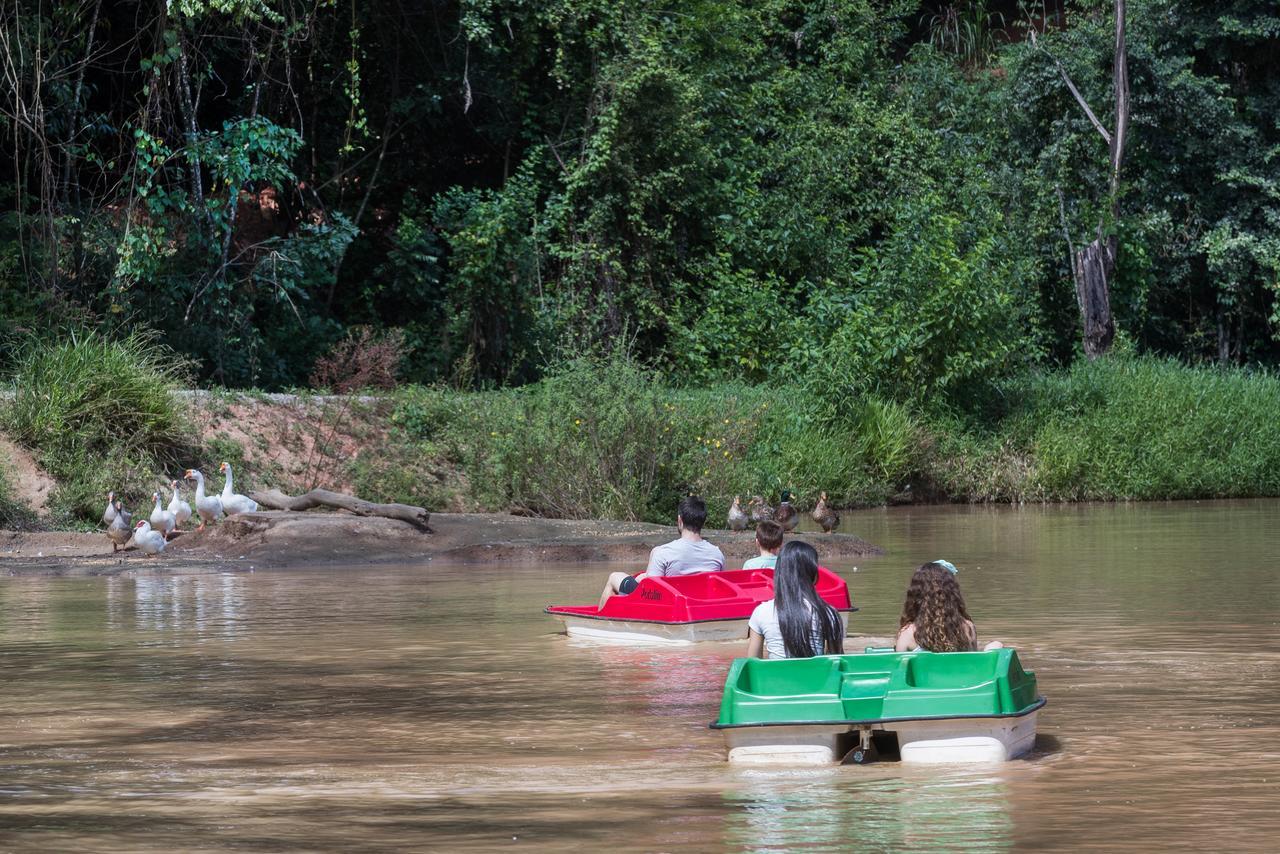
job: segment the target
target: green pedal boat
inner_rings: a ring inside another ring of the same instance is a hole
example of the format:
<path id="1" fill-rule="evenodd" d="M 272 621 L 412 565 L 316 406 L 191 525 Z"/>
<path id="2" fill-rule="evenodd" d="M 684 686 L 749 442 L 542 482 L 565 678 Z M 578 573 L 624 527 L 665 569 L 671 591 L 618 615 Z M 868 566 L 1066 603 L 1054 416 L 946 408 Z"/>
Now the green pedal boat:
<path id="1" fill-rule="evenodd" d="M 1035 674 L 1022 669 L 1014 649 L 950 653 L 869 651 L 863 654 L 776 660 L 736 659 L 729 670 L 718 720 L 710 726 L 725 733 L 731 762 L 761 764 L 861 763 L 883 758 L 925 763 L 965 763 L 1006 761 L 1029 752 L 1035 739 L 1037 711 L 1047 702 L 1038 694 Z"/>

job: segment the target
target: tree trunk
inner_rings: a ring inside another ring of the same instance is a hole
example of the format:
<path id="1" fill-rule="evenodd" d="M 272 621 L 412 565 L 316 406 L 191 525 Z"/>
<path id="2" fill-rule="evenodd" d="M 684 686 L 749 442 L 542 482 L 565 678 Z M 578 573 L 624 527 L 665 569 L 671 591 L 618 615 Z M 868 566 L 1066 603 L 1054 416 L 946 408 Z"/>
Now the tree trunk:
<path id="1" fill-rule="evenodd" d="M 1099 225 L 1097 239 L 1076 253 L 1075 273 L 1077 294 L 1082 316 L 1083 346 L 1087 358 L 1092 359 L 1107 353 L 1112 345 L 1115 330 L 1110 307 L 1110 286 L 1116 267 L 1118 241 L 1114 234 L 1104 237 L 1105 223 Z M 1113 83 L 1115 98 L 1115 124 L 1109 140 L 1110 166 L 1110 204 L 1112 222 L 1119 218 L 1118 201 L 1120 175 L 1124 158 L 1129 120 L 1129 83 L 1125 29 L 1126 21 L 1126 0 L 1115 0 L 1115 48 L 1113 70 Z"/>
<path id="2" fill-rule="evenodd" d="M 1082 317 L 1084 351 L 1089 360 L 1105 354 L 1113 342 L 1115 330 L 1109 303 L 1109 283 L 1114 272 L 1117 247 L 1117 241 L 1113 236 L 1104 240 L 1100 237 L 1076 252 L 1074 269 L 1077 298 Z"/>
<path id="3" fill-rule="evenodd" d="M 1110 223 L 1105 215 L 1096 230 L 1096 238 L 1081 250 L 1075 250 L 1068 229 L 1062 192 L 1058 188 L 1059 216 L 1068 247 L 1079 310 L 1081 314 L 1084 352 L 1090 360 L 1105 354 L 1111 347 L 1115 331 L 1110 306 L 1110 284 L 1116 268 L 1119 241 L 1114 233 L 1106 234 L 1119 216 L 1118 206 L 1121 170 L 1123 165 L 1130 113 L 1126 39 L 1126 0 L 1115 0 L 1115 41 L 1113 71 L 1113 84 L 1115 99 L 1115 122 L 1113 132 L 1108 132 L 1058 60 L 1049 54 L 1068 89 L 1093 126 L 1108 144 L 1110 172 L 1108 200 Z M 1030 35 L 1033 46 L 1040 47 L 1033 29 Z"/>
<path id="4" fill-rule="evenodd" d="M 1114 339 L 1114 325 L 1111 312 L 1109 286 L 1115 272 L 1119 240 L 1113 235 L 1104 238 L 1100 225 L 1097 238 L 1078 252 L 1076 285 L 1082 312 L 1083 344 L 1086 356 L 1091 359 L 1108 352 Z M 1129 118 L 1129 84 L 1125 30 L 1126 18 L 1126 0 L 1115 0 L 1115 49 L 1113 71 L 1115 102 L 1115 123 L 1110 142 L 1110 198 L 1112 221 L 1118 219 L 1118 198 L 1120 174 L 1123 163 Z"/>
<path id="5" fill-rule="evenodd" d="M 63 166 L 63 176 L 61 194 L 64 205 L 68 202 L 71 183 L 71 173 L 73 157 L 73 149 L 80 132 L 79 123 L 82 110 L 83 85 L 89 63 L 92 57 L 96 31 L 102 3 L 98 0 L 94 7 L 87 32 L 87 39 L 84 58 L 78 67 L 71 105 L 71 115 L 67 130 Z M 80 204 L 80 183 L 78 179 L 75 183 L 77 214 Z"/>
<path id="6" fill-rule="evenodd" d="M 183 115 L 184 133 L 187 145 L 187 157 L 191 171 L 190 179 L 198 226 L 202 229 L 206 239 L 210 239 L 208 212 L 204 202 L 202 166 L 197 145 L 199 135 L 191 84 L 186 37 L 179 25 L 178 46 L 178 74 L 176 84 L 180 109 Z"/>

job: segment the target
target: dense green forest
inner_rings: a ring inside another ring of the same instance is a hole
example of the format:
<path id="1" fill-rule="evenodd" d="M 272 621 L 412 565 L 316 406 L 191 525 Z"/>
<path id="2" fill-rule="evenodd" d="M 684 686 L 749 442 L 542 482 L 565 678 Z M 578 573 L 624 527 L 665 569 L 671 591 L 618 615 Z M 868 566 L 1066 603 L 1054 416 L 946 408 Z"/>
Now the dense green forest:
<path id="1" fill-rule="evenodd" d="M 1280 13 L 1266 0 L 1131 0 L 1126 16 L 1132 126 L 1117 192 L 1108 187 L 1108 147 L 1066 83 L 1071 81 L 1105 127 L 1113 110 L 1114 3 L 872 0 L 636 2 L 487 0 L 14 0 L 0 17 L 0 205 L 0 320 L 8 333 L 86 323 L 123 331 L 148 326 L 193 361 L 204 383 L 277 388 L 308 384 L 317 360 L 356 326 L 394 335 L 407 353 L 402 378 L 471 388 L 524 384 L 573 353 L 626 350 L 679 386 L 716 381 L 797 382 L 907 400 L 938 399 L 1032 366 L 1066 365 L 1080 350 L 1080 314 L 1072 284 L 1071 251 L 1104 232 L 1120 246 L 1110 296 L 1120 336 L 1140 352 L 1254 366 L 1280 360 Z"/>
<path id="2" fill-rule="evenodd" d="M 61 518 L 96 519 L 107 488 L 142 502 L 165 472 L 234 458 L 249 478 L 275 479 L 255 454 L 171 406 L 167 390 L 185 384 L 266 389 L 407 385 L 376 415 L 379 445 L 340 474 L 369 497 L 553 515 L 667 519 L 673 496 L 696 489 L 721 513 L 734 493 L 828 492 L 839 505 L 937 499 L 1010 501 L 1280 495 L 1280 379 L 1280 14 L 1271 2 L 794 0 L 655 2 L 480 0 L 15 0 L 0 13 L 0 367 L 17 391 L 0 424 L 59 480 L 53 508 Z M 312 425 L 319 448 L 351 417 L 344 403 Z"/>

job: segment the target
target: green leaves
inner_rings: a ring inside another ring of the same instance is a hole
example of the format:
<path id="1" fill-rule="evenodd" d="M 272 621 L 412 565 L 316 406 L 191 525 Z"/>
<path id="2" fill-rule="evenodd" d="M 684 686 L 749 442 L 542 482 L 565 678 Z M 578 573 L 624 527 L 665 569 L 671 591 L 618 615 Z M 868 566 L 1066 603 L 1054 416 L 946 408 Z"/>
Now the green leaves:
<path id="1" fill-rule="evenodd" d="M 101 513 L 107 490 L 114 489 L 132 506 L 153 490 L 156 473 L 178 468 L 177 457 L 191 445 L 190 426 L 170 392 L 189 381 L 189 365 L 150 334 L 136 333 L 113 339 L 83 328 L 60 330 L 56 337 L 27 339 L 19 356 L 14 376 L 15 397 L 4 413 L 5 427 L 15 439 L 37 450 L 44 467 L 60 482 L 55 500 L 61 511 L 94 521 Z"/>
<path id="2" fill-rule="evenodd" d="M 279 0 L 202 0 L 170 0 L 167 4 L 169 11 L 173 14 L 196 20 L 207 17 L 226 16 L 239 23 L 260 21 L 264 20 L 279 23 L 284 21 L 284 16 L 272 6 L 283 5 Z"/>
<path id="3" fill-rule="evenodd" d="M 968 384 L 989 381 L 1033 360 L 1032 315 L 1020 269 L 1010 260 L 1007 244 L 1001 240 L 999 215 L 981 198 L 961 212 L 951 211 L 941 195 L 925 192 L 907 201 L 895 222 L 893 233 L 878 250 L 865 252 L 860 288 L 853 292 L 852 310 L 831 339 L 824 360 L 808 380 L 812 393 L 838 411 L 849 393 L 869 393 L 934 408 L 946 405 L 951 395 Z"/>

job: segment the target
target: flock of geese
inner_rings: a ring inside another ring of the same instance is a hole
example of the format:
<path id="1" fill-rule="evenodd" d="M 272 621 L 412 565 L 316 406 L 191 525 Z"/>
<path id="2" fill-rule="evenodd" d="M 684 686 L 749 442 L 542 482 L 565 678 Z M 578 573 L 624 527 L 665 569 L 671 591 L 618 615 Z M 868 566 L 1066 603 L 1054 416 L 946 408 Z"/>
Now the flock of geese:
<path id="1" fill-rule="evenodd" d="M 193 514 L 192 505 L 182 498 L 180 481 L 174 479 L 169 485 L 173 496 L 165 508 L 159 491 L 152 494 L 154 505 L 149 518 L 132 523 L 133 514 L 125 510 L 113 491 L 108 493 L 108 501 L 102 520 L 107 526 L 107 535 L 113 546 L 113 553 L 131 542 L 144 554 L 155 555 L 163 551 L 168 541 Z M 218 470 L 226 475 L 221 495 L 206 495 L 204 476 L 197 468 L 184 471 L 184 479 L 195 482 L 195 514 L 199 516 L 200 523 L 196 530 L 203 530 L 207 524 L 219 522 L 223 517 L 257 510 L 259 505 L 249 497 L 234 492 L 232 466 L 223 461 Z"/>
<path id="2" fill-rule="evenodd" d="M 740 496 L 735 496 L 728 513 L 728 524 L 731 530 L 738 532 L 745 530 L 749 524 L 755 524 L 767 519 L 777 522 L 788 532 L 792 531 L 799 525 L 800 513 L 791 503 L 791 492 L 783 491 L 780 503 L 776 508 L 769 505 L 762 496 L 753 496 L 748 503 L 750 513 L 743 510 L 740 501 Z M 823 491 L 810 514 L 812 519 L 827 533 L 833 532 L 840 525 L 840 517 L 827 503 L 827 493 Z"/>

